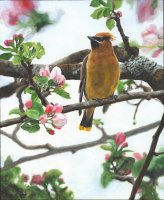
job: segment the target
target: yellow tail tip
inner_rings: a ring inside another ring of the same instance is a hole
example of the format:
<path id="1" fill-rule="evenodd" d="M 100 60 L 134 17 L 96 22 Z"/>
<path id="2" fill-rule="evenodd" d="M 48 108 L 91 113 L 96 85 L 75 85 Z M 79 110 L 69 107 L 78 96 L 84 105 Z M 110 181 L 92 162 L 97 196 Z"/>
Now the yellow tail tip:
<path id="1" fill-rule="evenodd" d="M 80 125 L 79 128 L 79 130 L 87 131 L 91 131 L 92 127 L 85 127 Z"/>

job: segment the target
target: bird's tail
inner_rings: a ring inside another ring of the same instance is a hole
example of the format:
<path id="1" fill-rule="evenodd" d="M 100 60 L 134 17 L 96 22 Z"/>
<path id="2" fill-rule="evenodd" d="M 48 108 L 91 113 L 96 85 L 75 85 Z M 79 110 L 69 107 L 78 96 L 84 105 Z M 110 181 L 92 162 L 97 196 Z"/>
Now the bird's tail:
<path id="1" fill-rule="evenodd" d="M 89 109 L 85 110 L 85 111 L 79 127 L 80 130 L 89 131 L 92 129 L 92 123 L 93 119 L 94 109 Z"/>

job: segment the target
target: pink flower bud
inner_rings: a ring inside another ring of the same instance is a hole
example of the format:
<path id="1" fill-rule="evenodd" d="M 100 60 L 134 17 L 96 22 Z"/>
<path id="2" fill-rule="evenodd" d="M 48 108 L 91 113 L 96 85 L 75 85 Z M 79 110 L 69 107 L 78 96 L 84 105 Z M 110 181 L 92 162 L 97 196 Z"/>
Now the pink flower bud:
<path id="1" fill-rule="evenodd" d="M 33 104 L 32 100 L 28 100 L 25 104 L 25 108 L 27 109 L 31 109 L 33 105 Z"/>
<path id="2" fill-rule="evenodd" d="M 126 137 L 124 133 L 122 132 L 118 132 L 120 133 L 117 133 L 114 139 L 116 144 L 119 145 L 123 143 L 126 139 Z"/>
<path id="3" fill-rule="evenodd" d="M 143 158 L 143 156 L 139 153 L 133 153 L 133 157 L 137 160 L 142 160 Z"/>
<path id="4" fill-rule="evenodd" d="M 155 51 L 152 55 L 153 58 L 158 57 L 162 51 L 162 49 L 159 49 Z"/>
<path id="5" fill-rule="evenodd" d="M 64 86 L 65 82 L 66 79 L 65 79 L 64 75 L 57 75 L 55 78 L 56 83 L 60 86 Z"/>
<path id="6" fill-rule="evenodd" d="M 48 104 L 45 109 L 45 113 L 49 114 L 50 113 L 53 111 L 53 105 L 52 104 Z"/>
<path id="7" fill-rule="evenodd" d="M 118 17 L 122 17 L 122 11 L 119 11 L 116 13 Z"/>
<path id="8" fill-rule="evenodd" d="M 128 147 L 128 143 L 126 142 L 125 142 L 120 146 L 123 148 L 124 148 Z"/>
<path id="9" fill-rule="evenodd" d="M 55 133 L 55 131 L 51 129 L 49 129 L 48 132 L 50 135 L 54 135 Z"/>
<path id="10" fill-rule="evenodd" d="M 61 183 L 65 183 L 64 178 L 60 177 L 59 180 Z"/>
<path id="11" fill-rule="evenodd" d="M 55 128 L 60 129 L 67 123 L 67 120 L 64 114 L 60 113 L 56 113 L 53 118 L 53 126 L 54 124 Z"/>
<path id="12" fill-rule="evenodd" d="M 13 40 L 5 40 L 4 43 L 6 46 L 12 46 L 13 44 Z"/>
<path id="13" fill-rule="evenodd" d="M 50 70 L 48 65 L 44 68 L 40 69 L 39 74 L 41 76 L 49 76 L 50 74 Z"/>
<path id="14" fill-rule="evenodd" d="M 25 174 L 23 174 L 22 177 L 23 182 L 27 182 L 29 180 L 29 176 Z"/>
<path id="15" fill-rule="evenodd" d="M 31 183 L 34 184 L 36 184 L 41 185 L 43 181 L 43 177 L 40 175 L 33 175 L 32 180 L 31 178 Z"/>
<path id="16" fill-rule="evenodd" d="M 44 114 L 40 116 L 39 120 L 41 124 L 45 125 L 46 122 L 47 124 L 48 120 L 48 116 L 45 114 Z"/>
<path id="17" fill-rule="evenodd" d="M 56 103 L 53 107 L 53 112 L 57 113 L 61 113 L 63 110 L 63 106 L 60 105 Z"/>
<path id="18" fill-rule="evenodd" d="M 61 69 L 60 68 L 56 66 L 56 67 L 53 68 L 50 74 L 50 78 L 54 80 L 55 80 L 55 79 L 57 75 L 61 75 Z"/>
<path id="19" fill-rule="evenodd" d="M 110 155 L 108 154 L 105 155 L 105 159 L 107 162 L 110 158 Z"/>

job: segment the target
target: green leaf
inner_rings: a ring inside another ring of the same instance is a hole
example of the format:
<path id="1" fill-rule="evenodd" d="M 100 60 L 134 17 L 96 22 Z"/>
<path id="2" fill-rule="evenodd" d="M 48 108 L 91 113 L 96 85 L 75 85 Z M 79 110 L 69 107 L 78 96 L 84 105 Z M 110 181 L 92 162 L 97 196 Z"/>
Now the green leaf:
<path id="1" fill-rule="evenodd" d="M 104 171 L 101 176 L 101 183 L 104 188 L 106 188 L 112 180 L 113 176 L 113 174 L 109 172 L 105 171 Z"/>
<path id="2" fill-rule="evenodd" d="M 21 59 L 20 56 L 16 55 L 14 55 L 12 59 L 12 63 L 15 65 L 17 65 L 21 63 Z"/>
<path id="3" fill-rule="evenodd" d="M 43 108 L 41 104 L 39 102 L 35 101 L 35 103 L 34 101 L 31 109 L 27 109 L 25 112 L 25 116 L 26 114 L 29 118 L 36 119 L 36 120 L 39 119 L 39 118 L 44 112 Z"/>
<path id="4" fill-rule="evenodd" d="M 6 158 L 6 159 L 4 163 L 4 167 L 5 166 L 12 164 L 13 161 L 10 155 Z"/>
<path id="5" fill-rule="evenodd" d="M 38 120 L 29 120 L 25 122 L 21 125 L 21 127 L 22 129 L 28 131 L 29 133 L 33 133 L 38 131 L 40 129 L 39 122 Z"/>
<path id="6" fill-rule="evenodd" d="M 132 175 L 135 177 L 137 177 L 139 174 L 144 164 L 146 157 L 141 160 L 136 161 L 133 166 L 132 171 Z"/>
<path id="7" fill-rule="evenodd" d="M 123 2 L 123 0 L 113 0 L 113 4 L 114 10 L 118 9 L 122 6 Z"/>
<path id="8" fill-rule="evenodd" d="M 35 186 L 28 186 L 25 193 L 26 193 L 26 199 L 29 200 L 47 200 L 51 199 L 46 191 L 47 190 L 40 189 L 39 187 Z"/>
<path id="9" fill-rule="evenodd" d="M 110 30 L 112 30 L 115 26 L 115 21 L 112 19 L 107 19 L 106 24 L 107 28 Z"/>
<path id="10" fill-rule="evenodd" d="M 6 48 L 0 45 L 0 50 L 5 51 L 13 51 L 13 49 L 11 48 Z"/>
<path id="11" fill-rule="evenodd" d="M 119 159 L 116 166 L 117 170 L 123 169 L 121 170 L 127 169 L 131 170 L 132 169 L 135 162 L 135 159 L 131 157 L 121 157 L 123 158 Z"/>
<path id="12" fill-rule="evenodd" d="M 94 19 L 101 19 L 99 18 L 103 17 L 103 13 L 105 9 L 104 7 L 101 7 L 97 9 L 91 14 L 91 17 Z"/>
<path id="13" fill-rule="evenodd" d="M 113 149 L 113 147 L 108 145 L 103 144 L 99 147 L 102 148 L 104 150 L 108 151 L 112 151 Z"/>
<path id="14" fill-rule="evenodd" d="M 101 119 L 93 119 L 93 124 L 99 126 L 100 125 L 104 125 L 104 124 Z"/>
<path id="15" fill-rule="evenodd" d="M 13 56 L 12 53 L 4 53 L 0 55 L 0 59 L 3 60 L 8 60 Z"/>
<path id="16" fill-rule="evenodd" d="M 100 0 L 92 0 L 90 6 L 93 7 L 99 7 L 101 5 L 99 1 Z"/>
<path id="17" fill-rule="evenodd" d="M 47 182 L 51 182 L 52 179 L 58 179 L 62 174 L 62 172 L 60 170 L 56 169 L 51 169 L 53 170 L 49 170 L 47 173 L 46 171 L 45 178 L 46 183 Z"/>
<path id="18" fill-rule="evenodd" d="M 29 86 L 30 87 L 27 87 L 24 91 L 25 95 L 26 93 L 31 94 L 35 94 L 36 92 L 34 89 Z"/>
<path id="19" fill-rule="evenodd" d="M 119 81 L 117 86 L 117 90 L 119 94 L 123 92 L 125 90 L 124 86 L 124 82 L 120 80 Z"/>
<path id="20" fill-rule="evenodd" d="M 111 15 L 111 11 L 113 11 L 109 8 L 105 8 L 103 12 L 103 16 L 106 17 L 110 16 Z"/>
<path id="21" fill-rule="evenodd" d="M 64 98 L 69 99 L 71 98 L 69 93 L 67 93 L 64 89 L 60 87 L 57 87 L 52 91 Z"/>
<path id="22" fill-rule="evenodd" d="M 25 114 L 21 112 L 19 108 L 16 108 L 12 109 L 9 113 L 9 115 L 14 114 L 22 116 Z"/>

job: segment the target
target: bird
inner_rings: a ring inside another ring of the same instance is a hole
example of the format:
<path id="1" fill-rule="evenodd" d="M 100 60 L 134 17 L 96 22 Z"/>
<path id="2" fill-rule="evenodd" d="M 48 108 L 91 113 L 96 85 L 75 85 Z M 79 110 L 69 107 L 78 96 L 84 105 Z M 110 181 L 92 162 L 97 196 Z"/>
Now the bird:
<path id="1" fill-rule="evenodd" d="M 83 96 L 83 94 L 86 100 L 86 101 L 104 99 L 109 97 L 113 95 L 117 86 L 120 76 L 120 67 L 119 62 L 115 54 L 113 49 L 112 42 L 115 38 L 115 36 L 110 32 L 102 32 L 98 33 L 94 36 L 87 36 L 90 41 L 91 45 L 91 50 L 89 54 L 84 58 L 81 70 L 80 79 L 81 79 L 79 87 L 79 102 L 82 102 Z M 91 131 L 92 127 L 93 116 L 95 108 L 93 107 L 85 109 L 79 128 L 81 130 L 87 131 Z M 108 106 L 104 106 L 104 111 L 106 111 Z M 79 114 L 83 113 L 81 112 L 83 111 L 79 110 Z"/>

